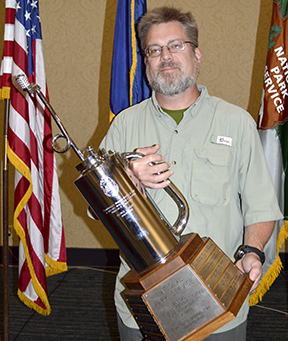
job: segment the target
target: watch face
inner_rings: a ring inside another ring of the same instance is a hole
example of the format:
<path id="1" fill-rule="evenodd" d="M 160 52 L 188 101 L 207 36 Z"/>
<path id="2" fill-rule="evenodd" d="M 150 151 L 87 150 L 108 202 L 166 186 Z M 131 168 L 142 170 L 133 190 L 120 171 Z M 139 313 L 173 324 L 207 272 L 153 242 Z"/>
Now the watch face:
<path id="1" fill-rule="evenodd" d="M 238 256 L 241 258 L 245 255 L 245 252 L 243 250 L 239 250 Z"/>
<path id="2" fill-rule="evenodd" d="M 247 253 L 253 252 L 254 253 L 258 255 L 262 264 L 262 266 L 265 261 L 265 256 L 264 252 L 263 252 L 258 249 L 254 247 L 250 247 L 250 246 L 245 245 L 241 247 L 238 252 L 236 258 L 237 261 L 242 258 Z"/>

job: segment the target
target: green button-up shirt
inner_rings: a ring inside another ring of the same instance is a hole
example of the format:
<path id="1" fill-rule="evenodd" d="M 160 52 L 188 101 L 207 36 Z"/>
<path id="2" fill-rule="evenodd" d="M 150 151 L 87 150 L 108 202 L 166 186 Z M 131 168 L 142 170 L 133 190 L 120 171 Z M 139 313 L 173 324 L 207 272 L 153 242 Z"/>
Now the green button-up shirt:
<path id="1" fill-rule="evenodd" d="M 202 237 L 208 236 L 233 260 L 237 249 L 243 242 L 243 227 L 256 223 L 281 219 L 282 215 L 279 208 L 254 119 L 246 111 L 221 99 L 209 95 L 205 87 L 199 85 L 200 96 L 195 103 L 184 112 L 183 118 L 178 125 L 171 117 L 162 110 L 156 99 L 155 93 L 148 99 L 125 110 L 120 114 L 116 116 L 108 132 L 101 144 L 101 148 L 108 150 L 114 150 L 121 153 L 132 151 L 137 148 L 160 144 L 160 149 L 158 153 L 164 156 L 165 160 L 170 162 L 174 173 L 170 179 L 177 186 L 188 202 L 190 213 L 190 217 L 184 233 L 196 232 Z M 178 216 L 178 208 L 164 190 L 149 190 L 150 194 L 164 215 L 173 226 Z M 115 296 L 117 310 L 125 324 L 133 328 L 138 328 L 119 292 L 125 290 L 119 280 L 130 268 L 124 262 L 117 277 Z M 219 332 L 231 329 L 243 322 L 247 318 L 248 304 L 247 299 L 242 308 L 235 319 L 220 329 Z"/>

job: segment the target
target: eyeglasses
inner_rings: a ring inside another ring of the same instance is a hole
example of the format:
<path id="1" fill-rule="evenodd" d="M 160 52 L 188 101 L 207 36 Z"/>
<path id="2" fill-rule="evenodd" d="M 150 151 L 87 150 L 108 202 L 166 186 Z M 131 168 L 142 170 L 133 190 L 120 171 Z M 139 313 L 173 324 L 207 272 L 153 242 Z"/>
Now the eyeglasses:
<path id="1" fill-rule="evenodd" d="M 149 58 L 154 58 L 160 56 L 162 52 L 163 47 L 167 47 L 170 53 L 177 53 L 182 51 L 185 49 L 186 43 L 194 44 L 192 42 L 188 41 L 184 41 L 180 39 L 175 39 L 177 40 L 170 41 L 167 45 L 161 46 L 157 44 L 151 45 L 147 47 L 144 51 L 146 57 Z"/>

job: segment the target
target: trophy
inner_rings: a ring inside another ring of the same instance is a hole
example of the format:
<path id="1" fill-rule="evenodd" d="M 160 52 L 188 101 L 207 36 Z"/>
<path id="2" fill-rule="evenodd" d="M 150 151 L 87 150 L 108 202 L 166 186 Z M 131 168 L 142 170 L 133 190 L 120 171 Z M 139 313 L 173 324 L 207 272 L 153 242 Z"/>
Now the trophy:
<path id="1" fill-rule="evenodd" d="M 84 151 L 85 155 L 78 149 L 68 134 L 57 115 L 36 83 L 29 84 L 26 75 L 19 75 L 16 80 L 24 91 L 28 91 L 31 96 L 37 94 L 49 111 L 62 133 L 55 136 L 52 140 L 52 148 L 59 153 L 65 153 L 71 146 L 82 162 L 76 167 L 80 174 L 74 183 L 88 204 L 109 232 L 132 267 L 132 271 L 124 279 L 126 287 L 123 295 L 146 339 L 158 341 L 180 341 L 201 340 L 217 330 L 236 316 L 251 288 L 252 282 L 246 274 L 242 273 L 217 245 L 209 238 L 202 238 L 196 233 L 182 235 L 189 217 L 189 208 L 184 197 L 172 182 L 164 189 L 177 205 L 179 213 L 176 221 L 173 226 L 167 221 L 155 204 L 138 189 L 127 172 L 127 166 L 131 160 L 143 156 L 138 153 L 118 153 L 101 149 L 96 152 L 90 146 Z M 60 150 L 56 146 L 56 141 L 60 138 L 66 139 L 66 146 Z"/>

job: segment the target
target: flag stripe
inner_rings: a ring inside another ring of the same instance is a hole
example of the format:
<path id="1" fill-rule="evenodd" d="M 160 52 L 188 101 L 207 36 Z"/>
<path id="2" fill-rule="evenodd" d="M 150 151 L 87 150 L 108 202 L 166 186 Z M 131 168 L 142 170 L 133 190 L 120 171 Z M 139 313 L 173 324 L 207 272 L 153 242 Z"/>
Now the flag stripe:
<path id="1" fill-rule="evenodd" d="M 22 193 L 25 192 L 25 194 L 28 190 L 30 185 L 30 183 L 25 177 L 21 177 L 17 183 L 17 185 L 14 190 L 14 204 L 15 208 L 18 206 L 22 199 Z M 25 212 L 24 209 L 23 212 Z"/>
<path id="2" fill-rule="evenodd" d="M 15 65 L 19 67 L 19 69 L 23 70 L 22 72 L 28 69 L 28 65 L 27 58 L 25 51 L 20 45 L 15 42 L 14 45 L 14 50 L 13 61 Z"/>
<path id="3" fill-rule="evenodd" d="M 6 0 L 5 3 L 6 11 L 7 9 L 9 10 L 11 8 L 15 10 L 16 6 L 16 4 L 15 0 Z"/>
<path id="4" fill-rule="evenodd" d="M 24 143 L 21 142 L 24 141 L 20 138 L 19 137 L 19 133 L 18 136 L 10 129 L 12 127 L 9 127 L 9 131 L 8 133 L 10 137 L 10 147 L 15 150 L 17 147 L 17 153 L 19 157 L 22 160 L 28 160 L 28 162 L 26 161 L 28 163 L 25 163 L 27 167 L 31 166 L 29 164 L 30 162 L 29 157 L 30 153 L 28 148 L 27 147 Z"/>
<path id="5" fill-rule="evenodd" d="M 5 24 L 9 25 L 10 24 L 14 26 L 15 16 L 15 9 L 13 8 L 6 8 L 5 15 Z"/>
<path id="6" fill-rule="evenodd" d="M 27 262 L 26 259 L 24 263 L 21 267 L 21 270 L 19 275 L 18 286 L 19 290 L 23 292 L 24 291 L 25 291 L 31 280 L 31 278 L 29 274 L 29 271 Z"/>
<path id="7" fill-rule="evenodd" d="M 42 223 L 42 217 L 38 214 L 35 213 L 41 211 L 41 207 L 39 201 L 34 194 L 33 192 L 28 203 L 28 206 L 30 210 L 31 216 L 37 228 L 35 231 L 38 232 L 38 229 L 41 234 L 41 236 L 45 237 L 45 233 L 43 224 Z M 43 241 L 40 244 L 33 246 L 34 248 L 42 245 Z M 37 206 L 37 207 L 35 210 L 34 208 Z M 35 234 L 32 235 L 35 236 Z"/>
<path id="8" fill-rule="evenodd" d="M 13 51 L 11 51 L 11 55 L 12 56 L 8 55 L 5 57 L 3 57 L 3 62 L 1 66 L 2 71 L 3 75 L 3 77 L 5 73 L 6 75 L 4 76 L 8 77 L 10 77 L 10 72 L 12 69 L 13 58 L 12 57 Z"/>
<path id="9" fill-rule="evenodd" d="M 4 46 L 4 53 L 5 56 L 10 55 L 12 56 L 11 52 L 13 52 L 13 48 L 14 34 L 14 25 L 9 24 L 5 24 L 4 41 L 6 41 L 6 43 Z M 8 54 L 5 53 L 6 51 L 10 53 Z"/>

